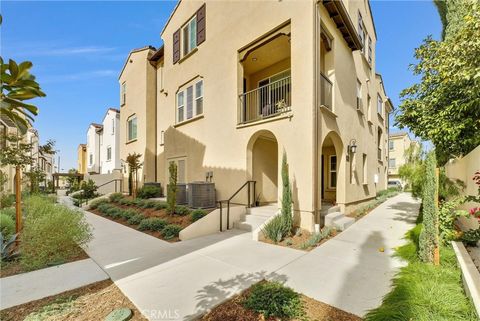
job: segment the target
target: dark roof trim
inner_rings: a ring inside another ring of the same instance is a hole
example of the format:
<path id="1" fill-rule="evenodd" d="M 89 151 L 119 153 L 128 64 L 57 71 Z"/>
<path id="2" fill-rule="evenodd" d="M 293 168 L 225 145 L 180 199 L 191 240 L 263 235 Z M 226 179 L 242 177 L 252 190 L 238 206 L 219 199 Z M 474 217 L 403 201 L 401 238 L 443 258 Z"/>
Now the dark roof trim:
<path id="1" fill-rule="evenodd" d="M 341 0 L 322 0 L 323 5 L 327 10 L 331 18 L 335 23 L 351 50 L 361 50 L 363 46 L 362 45 L 356 30 L 344 5 Z"/>
<path id="2" fill-rule="evenodd" d="M 155 63 L 159 61 L 164 55 L 164 46 L 162 45 L 149 59 L 149 60 L 151 63 Z"/>

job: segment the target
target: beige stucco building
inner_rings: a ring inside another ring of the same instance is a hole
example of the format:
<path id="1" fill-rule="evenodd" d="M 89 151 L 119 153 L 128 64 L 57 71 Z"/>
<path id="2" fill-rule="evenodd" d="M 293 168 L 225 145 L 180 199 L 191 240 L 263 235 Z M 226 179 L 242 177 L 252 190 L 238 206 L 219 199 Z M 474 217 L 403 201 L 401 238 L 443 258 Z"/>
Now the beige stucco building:
<path id="1" fill-rule="evenodd" d="M 387 187 L 388 117 L 393 107 L 385 91 L 382 79 L 375 69 L 376 34 L 368 1 L 231 1 L 184 1 L 179 2 L 161 34 L 164 45 L 155 51 L 149 47 L 134 51 L 129 55 L 120 78 L 121 100 L 122 159 L 135 150 L 145 155 L 144 179 L 161 182 L 164 187 L 168 180 L 168 163 L 177 162 L 179 182 L 214 181 L 218 199 L 226 199 L 248 180 L 256 181 L 256 198 L 262 204 L 279 202 L 282 194 L 281 173 L 282 153 L 287 155 L 293 194 L 295 216 L 298 224 L 311 231 L 316 223 L 321 223 L 321 207 L 333 203 L 338 204 L 344 213 L 348 213 Z M 126 138 L 128 121 L 133 116 L 137 117 L 137 138 L 130 143 Z M 236 202 L 246 202 L 242 192 Z M 154 169 L 150 166 L 150 159 L 157 160 Z"/>
<path id="2" fill-rule="evenodd" d="M 406 152 L 412 145 L 419 146 L 418 142 L 412 140 L 407 132 L 397 132 L 389 135 L 389 141 L 388 150 L 389 154 L 388 163 L 388 179 L 392 181 L 399 181 L 405 184 L 399 175 L 399 168 L 407 162 L 407 154 Z"/>
<path id="3" fill-rule="evenodd" d="M 77 169 L 78 173 L 82 174 L 86 174 L 87 172 L 87 145 L 85 144 L 79 144 L 77 148 Z"/>

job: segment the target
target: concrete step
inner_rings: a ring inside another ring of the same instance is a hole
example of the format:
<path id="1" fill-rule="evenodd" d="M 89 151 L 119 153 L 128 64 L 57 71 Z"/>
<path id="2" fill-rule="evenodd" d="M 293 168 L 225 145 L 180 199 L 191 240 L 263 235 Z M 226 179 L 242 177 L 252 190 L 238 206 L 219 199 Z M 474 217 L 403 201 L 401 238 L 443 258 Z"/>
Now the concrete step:
<path id="1" fill-rule="evenodd" d="M 329 208 L 328 208 L 327 212 L 328 214 L 338 212 L 340 211 L 340 207 L 338 206 L 333 206 Z"/>
<path id="2" fill-rule="evenodd" d="M 340 212 L 332 212 L 334 213 L 330 213 L 325 216 L 325 225 L 328 226 L 334 226 L 332 225 L 336 222 L 335 221 L 344 217 L 344 214 Z"/>
<path id="3" fill-rule="evenodd" d="M 251 215 L 264 216 L 269 217 L 276 214 L 278 210 L 279 209 L 275 206 L 259 206 L 261 207 L 257 207 L 247 208 L 247 215 Z"/>
<path id="4" fill-rule="evenodd" d="M 343 231 L 345 230 L 354 223 L 355 223 L 355 219 L 350 217 L 345 217 L 345 216 L 341 218 L 334 221 L 333 226 L 337 228 L 338 230 Z"/>
<path id="5" fill-rule="evenodd" d="M 266 221 L 269 217 L 264 215 L 258 215 L 248 214 L 238 222 L 235 222 L 233 226 L 235 228 L 247 231 L 253 231 Z"/>

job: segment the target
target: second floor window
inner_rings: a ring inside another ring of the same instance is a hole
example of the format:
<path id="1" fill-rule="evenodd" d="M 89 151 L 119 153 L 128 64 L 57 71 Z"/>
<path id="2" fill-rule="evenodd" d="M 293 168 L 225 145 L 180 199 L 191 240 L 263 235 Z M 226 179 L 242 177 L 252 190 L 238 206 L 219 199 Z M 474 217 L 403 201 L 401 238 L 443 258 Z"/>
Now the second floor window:
<path id="1" fill-rule="evenodd" d="M 112 119 L 111 126 L 112 124 L 112 135 L 116 134 L 115 133 L 115 119 Z"/>
<path id="2" fill-rule="evenodd" d="M 389 150 L 394 150 L 394 141 L 389 141 Z"/>
<path id="3" fill-rule="evenodd" d="M 122 106 L 125 105 L 126 101 L 126 82 L 123 82 L 121 85 L 121 104 Z"/>
<path id="4" fill-rule="evenodd" d="M 182 38 L 183 56 L 184 56 L 191 52 L 191 51 L 197 47 L 197 23 L 196 16 L 194 16 L 182 29 Z"/>
<path id="5" fill-rule="evenodd" d="M 377 112 L 379 115 L 383 117 L 383 101 L 381 96 L 379 95 L 377 95 Z"/>
<path id="6" fill-rule="evenodd" d="M 360 12 L 358 12 L 358 33 L 360 40 L 362 44 L 362 53 L 365 53 L 365 42 L 366 34 L 365 27 L 364 25 L 362 16 Z"/>
<path id="7" fill-rule="evenodd" d="M 367 58 L 369 63 L 372 63 L 372 40 L 370 36 L 368 38 L 368 58 Z"/>
<path id="8" fill-rule="evenodd" d="M 396 159 L 394 158 L 390 158 L 389 161 L 389 168 L 396 168 Z"/>
<path id="9" fill-rule="evenodd" d="M 356 99 L 356 104 L 357 110 L 362 110 L 362 85 L 360 81 L 360 80 L 357 79 Z"/>
<path id="10" fill-rule="evenodd" d="M 110 161 L 111 159 L 112 154 L 111 151 L 111 147 L 109 147 L 111 146 L 107 147 L 107 161 Z"/>
<path id="11" fill-rule="evenodd" d="M 177 123 L 190 119 L 203 113 L 203 79 L 196 82 L 188 85 L 177 93 Z"/>
<path id="12" fill-rule="evenodd" d="M 127 121 L 127 134 L 128 142 L 137 138 L 137 117 L 135 116 L 131 116 Z"/>
<path id="13" fill-rule="evenodd" d="M 89 164 L 92 165 L 93 163 L 93 156 L 91 153 L 89 156 Z"/>

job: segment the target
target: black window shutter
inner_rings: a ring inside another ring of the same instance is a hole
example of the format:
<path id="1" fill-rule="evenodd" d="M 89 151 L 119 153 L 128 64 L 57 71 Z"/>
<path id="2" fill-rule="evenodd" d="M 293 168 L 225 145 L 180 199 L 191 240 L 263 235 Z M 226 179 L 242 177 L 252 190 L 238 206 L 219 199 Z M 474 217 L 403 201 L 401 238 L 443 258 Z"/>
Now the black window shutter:
<path id="1" fill-rule="evenodd" d="M 197 30 L 197 45 L 199 45 L 205 41 L 206 37 L 206 6 L 204 3 L 197 12 L 196 14 Z"/>
<path id="2" fill-rule="evenodd" d="M 173 64 L 174 64 L 179 61 L 180 57 L 180 29 L 178 29 L 173 35 Z"/>

